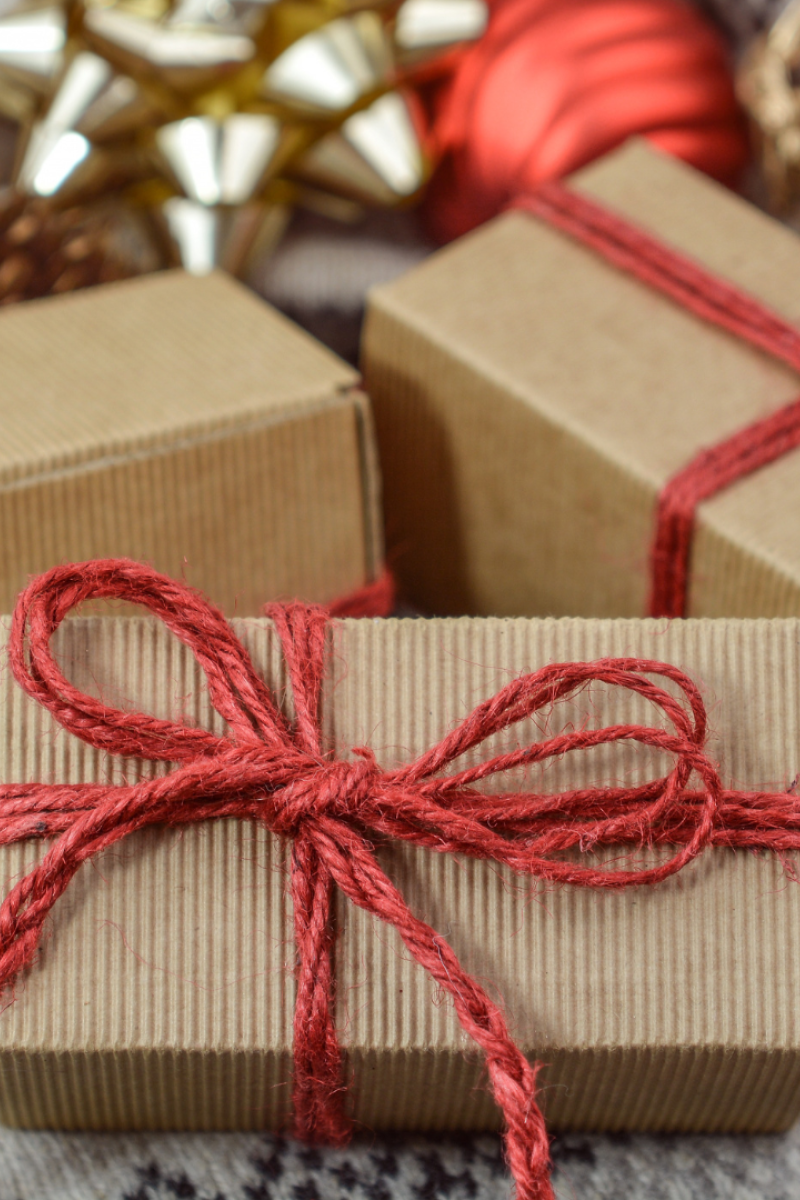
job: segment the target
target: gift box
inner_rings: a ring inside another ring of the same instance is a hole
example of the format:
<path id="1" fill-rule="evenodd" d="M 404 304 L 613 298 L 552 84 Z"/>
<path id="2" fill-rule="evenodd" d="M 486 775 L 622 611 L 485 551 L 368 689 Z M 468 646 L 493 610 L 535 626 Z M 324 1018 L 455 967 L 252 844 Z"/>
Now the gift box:
<path id="1" fill-rule="evenodd" d="M 732 333 L 715 326 L 548 222 L 523 210 L 504 214 L 370 295 L 363 346 L 363 371 L 374 406 L 382 465 L 387 534 L 397 579 L 418 607 L 439 614 L 633 616 L 776 616 L 800 614 L 800 543 L 795 515 L 800 505 L 800 475 L 796 453 L 789 453 L 699 504 L 688 572 L 688 605 L 680 612 L 648 608 L 651 554 L 659 495 L 698 454 L 787 405 L 800 392 L 796 372 Z M 573 176 L 570 192 L 591 199 L 727 283 L 740 288 L 790 323 L 800 318 L 797 286 L 800 246 L 797 236 L 714 182 L 642 144 L 633 143 Z"/>
<path id="2" fill-rule="evenodd" d="M 466 967 L 501 1002 L 514 1036 L 528 1057 L 543 1062 L 539 1095 L 552 1128 L 763 1131 L 786 1128 L 800 1112 L 800 958 L 800 888 L 778 855 L 713 847 L 664 883 L 615 893 L 542 884 L 486 862 L 378 840 L 380 861 L 414 911 L 445 937 Z M 181 829 L 159 827 L 134 833 L 82 867 L 52 911 L 38 958 L 16 983 L 0 1014 L 0 1120 L 14 1125 L 57 1128 L 239 1129 L 286 1126 L 289 1114 L 295 955 L 287 886 L 287 846 L 257 824 L 229 819 Z M 677 664 L 698 684 L 712 721 L 709 750 L 727 787 L 794 793 L 800 741 L 800 626 L 799 622 L 445 619 L 333 622 L 328 625 L 321 725 L 325 747 L 347 760 L 352 747 L 370 746 L 385 768 L 410 762 L 504 684 L 545 664 L 623 655 Z M 495 1128 L 499 1117 L 487 1091 L 483 1062 L 446 1001 L 408 954 L 396 933 L 338 896 L 335 952 L 337 1015 L 352 1113 L 361 1127 L 446 1130 Z M 151 619 L 88 617 L 68 621 L 55 636 L 55 652 L 70 681 L 106 702 L 223 732 L 190 652 Z M 131 782 L 168 767 L 112 758 L 78 741 L 18 689 L 7 670 L 0 677 L 2 781 Z M 521 786 L 553 792 L 605 781 L 632 786 L 664 775 L 666 752 L 618 741 L 521 769 L 482 785 L 487 794 Z M 571 728 L 593 730 L 632 720 L 660 725 L 646 697 L 599 682 L 498 734 L 466 756 L 465 765 Z M 235 620 L 234 628 L 276 701 L 289 706 L 285 665 L 273 625 L 263 619 Z M 0 878 L 7 889 L 42 855 L 42 844 L 27 841 L 0 848 Z M 664 857 L 665 849 L 625 846 L 596 851 L 607 865 Z"/>
<path id="3" fill-rule="evenodd" d="M 323 603 L 361 586 L 374 576 L 382 558 L 377 479 L 370 412 L 354 371 L 247 290 L 222 274 L 200 278 L 172 272 L 10 308 L 0 314 L 0 413 L 4 434 L 0 456 L 0 611 L 9 611 L 29 575 L 58 563 L 121 554 L 146 561 L 203 589 L 228 612 L 257 613 L 266 599 L 294 594 Z"/>

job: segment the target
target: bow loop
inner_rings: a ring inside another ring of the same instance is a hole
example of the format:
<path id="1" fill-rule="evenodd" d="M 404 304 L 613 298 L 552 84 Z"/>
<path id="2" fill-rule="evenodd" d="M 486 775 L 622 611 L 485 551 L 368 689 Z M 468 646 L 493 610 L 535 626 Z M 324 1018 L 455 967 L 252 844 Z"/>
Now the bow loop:
<path id="1" fill-rule="evenodd" d="M 685 673 L 665 663 L 635 658 L 618 658 L 586 663 L 561 663 L 551 664 L 513 680 L 492 697 L 476 706 L 469 715 L 436 746 L 396 773 L 404 782 L 415 783 L 435 775 L 468 752 L 484 744 L 487 740 L 560 701 L 568 699 L 591 683 L 603 682 L 637 693 L 660 709 L 672 726 L 678 738 L 695 747 L 702 746 L 706 735 L 705 709 L 697 687 Z M 574 738 L 562 736 L 503 755 L 493 757 L 476 768 L 467 770 L 452 777 L 453 783 L 473 782 L 509 769 L 566 753 L 582 746 Z M 683 696 L 682 701 L 651 680 L 648 675 L 659 676 L 677 685 Z M 604 740 L 614 740 L 612 730 L 606 730 Z"/>
<path id="2" fill-rule="evenodd" d="M 45 707 L 65 729 L 95 747 L 110 753 L 159 761 L 185 761 L 215 752 L 220 740 L 211 733 L 185 724 L 115 709 L 79 691 L 66 679 L 51 652 L 50 639 L 67 615 L 82 602 L 106 598 L 127 601 L 145 607 L 162 622 L 191 650 L 206 675 L 213 705 L 229 725 L 235 738 L 248 741 L 258 738 L 277 748 L 292 745 L 288 729 L 243 647 L 218 609 L 186 586 L 131 560 L 119 559 L 58 566 L 32 581 L 19 598 L 12 621 L 8 653 L 13 674 L 26 693 Z"/>

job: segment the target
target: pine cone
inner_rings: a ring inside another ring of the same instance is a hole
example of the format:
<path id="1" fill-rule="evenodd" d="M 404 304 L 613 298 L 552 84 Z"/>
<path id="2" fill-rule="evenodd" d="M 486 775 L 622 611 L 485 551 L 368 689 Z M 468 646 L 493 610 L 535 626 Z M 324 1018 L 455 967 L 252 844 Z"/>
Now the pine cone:
<path id="1" fill-rule="evenodd" d="M 81 208 L 52 211 L 43 201 L 8 192 L 0 197 L 0 306 L 52 294 L 59 294 L 86 287 L 127 278 L 140 273 L 142 268 L 117 244 L 110 215 Z"/>

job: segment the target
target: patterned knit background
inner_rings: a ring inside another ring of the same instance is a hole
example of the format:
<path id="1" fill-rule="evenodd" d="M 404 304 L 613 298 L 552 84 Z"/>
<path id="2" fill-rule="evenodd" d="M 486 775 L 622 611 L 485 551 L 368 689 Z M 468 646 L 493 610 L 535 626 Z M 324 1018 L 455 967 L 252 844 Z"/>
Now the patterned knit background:
<path id="1" fill-rule="evenodd" d="M 345 1151 L 310 1149 L 275 1137 L 242 1134 L 182 1135 L 66 1135 L 0 1131 L 0 1200 L 312 1200 L 508 1200 L 512 1190 L 502 1163 L 499 1138 L 488 1136 L 454 1138 L 384 1137 L 357 1141 Z M 776 1137 L 677 1137 L 568 1135 L 554 1145 L 557 1200 L 796 1200 L 800 1193 L 800 1131 Z"/>

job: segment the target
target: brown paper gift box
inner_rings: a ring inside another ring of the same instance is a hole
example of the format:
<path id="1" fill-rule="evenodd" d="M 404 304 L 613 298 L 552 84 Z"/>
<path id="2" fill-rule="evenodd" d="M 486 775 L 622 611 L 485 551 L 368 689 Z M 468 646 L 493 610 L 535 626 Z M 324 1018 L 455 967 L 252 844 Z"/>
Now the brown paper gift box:
<path id="1" fill-rule="evenodd" d="M 518 212 L 502 216 L 371 294 L 363 344 L 363 369 L 376 414 L 390 557 L 409 597 L 428 612 L 518 615 L 644 616 L 648 590 L 648 557 L 659 490 L 700 451 L 785 404 L 800 392 L 797 376 L 765 355 L 708 325 L 532 216 Z M 791 323 L 800 324 L 800 243 L 798 236 L 701 175 L 641 144 L 632 144 L 576 175 L 571 184 L 766 303 Z M 800 615 L 800 461 L 797 450 L 701 505 L 690 570 L 689 616 L 748 616 Z"/>
<path id="2" fill-rule="evenodd" d="M 239 284 L 222 275 L 197 278 L 172 272 L 3 310 L 0 323 L 0 611 L 9 611 L 28 576 L 59 562 L 125 556 L 143 560 L 206 591 L 227 613 L 255 614 L 268 598 L 297 595 L 324 603 L 372 579 L 381 560 L 377 475 L 370 412 L 353 370 Z"/>
<path id="3" fill-rule="evenodd" d="M 785 1127 L 800 1113 L 800 885 L 788 882 L 774 856 L 714 850 L 658 888 L 611 894 L 537 886 L 484 864 L 390 845 L 380 855 L 413 908 L 446 936 L 469 969 L 504 1000 L 513 1033 L 528 1054 L 545 1062 L 542 1097 L 551 1127 L 607 1129 L 767 1130 Z M 131 837 L 83 868 L 54 910 L 40 956 L 0 1015 L 0 1121 L 36 1127 L 226 1129 L 282 1126 L 287 1118 L 292 1049 L 293 957 L 284 846 L 254 825 L 229 821 L 182 830 L 155 829 Z M 325 736 L 339 754 L 367 742 L 385 765 L 401 763 L 432 745 L 477 702 L 520 673 L 548 662 L 622 655 L 654 657 L 681 665 L 700 684 L 713 720 L 712 752 L 727 785 L 781 789 L 796 777 L 800 742 L 800 621 L 687 621 L 465 620 L 349 621 L 332 625 L 322 711 Z M 478 1055 L 393 932 L 341 902 L 337 948 L 338 1016 L 356 1118 L 369 1128 L 490 1129 L 497 1121 Z M 71 621 L 57 634 L 57 655 L 76 684 L 146 711 L 221 727 L 208 702 L 196 664 L 162 627 L 148 620 L 89 617 Z M 137 779 L 142 764 L 113 762 L 66 734 L 18 691 L 5 670 L 0 677 L 0 779 Z M 553 791 L 587 781 L 652 779 L 665 765 L 622 743 L 551 767 L 544 778 Z M 571 723 L 653 719 L 642 699 L 594 688 L 546 720 L 549 732 Z M 274 693 L 285 701 L 284 669 L 272 626 L 262 619 L 236 622 L 236 629 Z M 7 888 L 42 851 L 31 842 L 0 850 L 0 881 Z M 543 734 L 532 726 L 511 731 L 486 749 L 492 753 Z"/>

